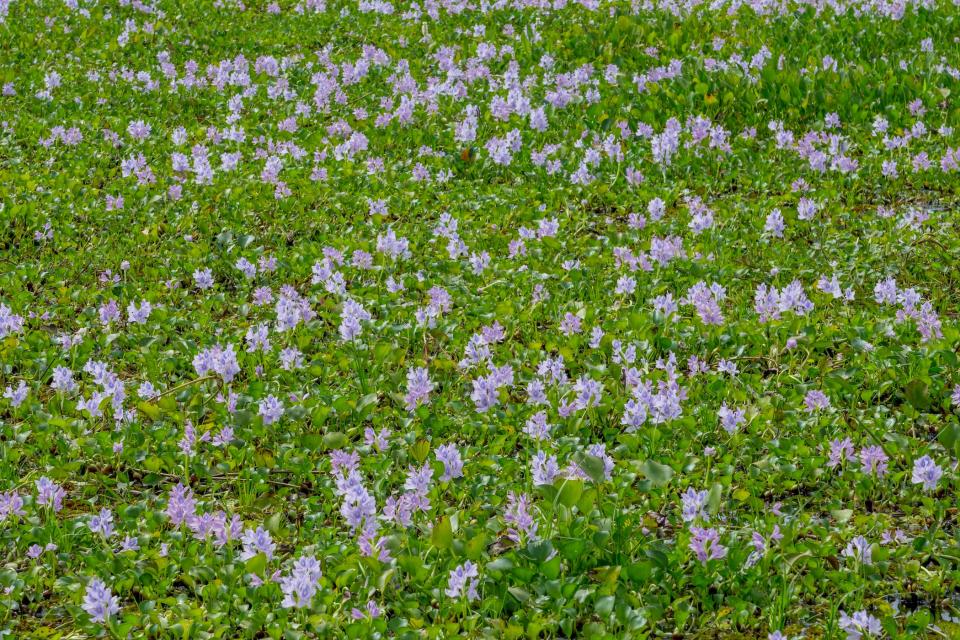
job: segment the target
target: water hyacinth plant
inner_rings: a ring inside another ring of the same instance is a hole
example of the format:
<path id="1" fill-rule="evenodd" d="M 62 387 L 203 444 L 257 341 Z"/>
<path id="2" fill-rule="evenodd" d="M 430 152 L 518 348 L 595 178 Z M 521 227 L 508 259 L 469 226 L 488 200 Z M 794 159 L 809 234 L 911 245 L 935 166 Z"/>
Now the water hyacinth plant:
<path id="1" fill-rule="evenodd" d="M 0 0 L 0 638 L 850 638 L 960 638 L 960 537 L 956 499 L 960 450 L 960 217 L 960 6 L 950 0 L 502 0 L 200 0 Z"/>

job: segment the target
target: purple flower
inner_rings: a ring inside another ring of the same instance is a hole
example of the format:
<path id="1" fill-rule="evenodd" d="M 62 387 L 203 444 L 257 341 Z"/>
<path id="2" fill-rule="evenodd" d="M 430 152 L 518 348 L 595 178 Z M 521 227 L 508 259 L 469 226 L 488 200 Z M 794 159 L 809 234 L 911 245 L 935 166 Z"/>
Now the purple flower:
<path id="1" fill-rule="evenodd" d="M 446 444 L 437 448 L 436 453 L 436 457 L 444 466 L 444 472 L 440 479 L 443 482 L 458 478 L 463 477 L 463 463 L 460 453 L 455 444 Z"/>
<path id="2" fill-rule="evenodd" d="M 930 301 L 923 303 L 916 319 L 918 332 L 921 334 L 921 342 L 927 342 L 932 339 L 942 337 L 942 324 Z"/>
<path id="3" fill-rule="evenodd" d="M 191 420 L 186 419 L 184 429 L 184 434 L 178 444 L 182 452 L 188 456 L 192 455 L 194 451 L 194 446 L 198 440 L 196 432 L 195 428 Z M 200 442 L 208 441 L 210 437 L 210 431 L 203 433 L 199 439 Z"/>
<path id="4" fill-rule="evenodd" d="M 247 344 L 246 353 L 254 353 L 258 351 L 265 353 L 269 352 L 271 347 L 269 339 L 269 325 L 266 323 L 261 323 L 257 325 L 249 327 L 245 335 L 245 340 Z"/>
<path id="5" fill-rule="evenodd" d="M 344 300 L 339 332 L 343 340 L 350 341 L 360 336 L 362 332 L 362 322 L 368 322 L 372 320 L 372 315 L 361 305 L 357 302 L 351 299 Z"/>
<path id="6" fill-rule="evenodd" d="M 15 314 L 12 311 L 7 305 L 0 303 L 0 340 L 10 335 L 20 333 L 23 327 L 23 317 Z"/>
<path id="7" fill-rule="evenodd" d="M 520 151 L 522 144 L 520 131 L 514 127 L 504 138 L 491 138 L 484 146 L 490 157 L 491 161 L 495 164 L 503 166 L 509 166 L 512 162 L 514 153 Z"/>
<path id="8" fill-rule="evenodd" d="M 123 210 L 124 206 L 124 199 L 122 195 L 113 196 L 107 193 L 105 201 L 105 207 L 106 211 Z"/>
<path id="9" fill-rule="evenodd" d="M 706 564 L 709 560 L 716 559 L 723 559 L 727 554 L 727 549 L 720 544 L 718 532 L 712 528 L 691 527 L 692 537 L 689 544 L 690 549 L 701 563 Z"/>
<path id="10" fill-rule="evenodd" d="M 366 446 L 376 447 L 380 451 L 385 451 L 389 446 L 389 438 L 391 434 L 391 430 L 385 426 L 378 434 L 372 427 L 366 427 L 364 433 Z"/>
<path id="11" fill-rule="evenodd" d="M 875 617 L 870 615 L 865 611 L 859 611 L 850 616 L 844 611 L 840 611 L 839 627 L 848 634 L 845 640 L 860 640 L 865 637 L 879 637 L 882 633 L 882 627 L 880 621 Z"/>
<path id="12" fill-rule="evenodd" d="M 23 509 L 24 501 L 22 497 L 15 491 L 11 491 L 4 493 L 0 493 L 0 523 L 4 522 L 9 516 L 21 517 L 26 514 Z"/>
<path id="13" fill-rule="evenodd" d="M 526 423 L 524 429 L 525 433 L 536 440 L 548 440 L 552 427 L 547 420 L 547 415 L 545 411 L 539 411 L 529 418 Z"/>
<path id="14" fill-rule="evenodd" d="M 565 369 L 564 360 L 562 355 L 558 355 L 552 359 L 548 357 L 538 365 L 537 374 L 557 384 L 566 384 L 567 380 L 567 374 Z"/>
<path id="15" fill-rule="evenodd" d="M 829 408 L 830 404 L 829 398 L 820 390 L 811 390 L 806 393 L 804 403 L 807 411 L 811 413 L 821 410 Z"/>
<path id="16" fill-rule="evenodd" d="M 589 346 L 594 349 L 599 348 L 602 339 L 604 335 L 603 329 L 599 326 L 594 326 L 591 331 Z"/>
<path id="17" fill-rule="evenodd" d="M 261 256 L 258 260 L 258 265 L 261 272 L 266 273 L 272 272 L 276 270 L 277 266 L 277 257 L 270 255 L 272 256 Z"/>
<path id="18" fill-rule="evenodd" d="M 304 366 L 303 355 L 301 351 L 293 346 L 282 349 L 279 355 L 282 369 L 289 371 L 302 368 Z"/>
<path id="19" fill-rule="evenodd" d="M 737 376 L 738 372 L 738 366 L 734 361 L 723 358 L 717 362 L 717 373 L 725 373 L 731 376 Z"/>
<path id="20" fill-rule="evenodd" d="M 381 610 L 377 603 L 372 600 L 367 602 L 366 607 L 367 615 L 372 619 L 378 618 L 381 614 Z M 352 612 L 352 613 L 356 619 L 356 613 L 360 613 L 360 616 L 363 617 L 363 613 L 358 611 L 355 607 Z"/>
<path id="21" fill-rule="evenodd" d="M 862 536 L 855 536 L 848 544 L 842 552 L 842 556 L 851 558 L 864 565 L 872 565 L 872 551 L 870 543 Z"/>
<path id="22" fill-rule="evenodd" d="M 234 440 L 234 428 L 226 424 L 212 439 L 211 441 L 214 446 L 221 447 L 228 445 Z"/>
<path id="23" fill-rule="evenodd" d="M 888 457 L 882 448 L 877 445 L 872 445 L 861 449 L 860 456 L 862 471 L 868 475 L 874 473 L 879 477 L 885 476 L 887 469 L 887 465 Z"/>
<path id="24" fill-rule="evenodd" d="M 911 482 L 914 484 L 923 484 L 924 490 L 934 490 L 943 474 L 942 468 L 936 464 L 930 456 L 925 455 L 915 460 L 913 468 Z"/>
<path id="25" fill-rule="evenodd" d="M 300 295 L 292 286 L 287 285 L 282 288 L 274 309 L 277 316 L 277 330 L 283 332 L 293 330 L 302 322 L 306 323 L 315 317 L 315 313 L 311 308 L 308 300 Z"/>
<path id="26" fill-rule="evenodd" d="M 281 401 L 272 395 L 269 395 L 260 401 L 259 406 L 259 414 L 263 419 L 264 425 L 270 425 L 277 421 L 284 413 L 284 407 Z"/>
<path id="27" fill-rule="evenodd" d="M 817 204 L 812 200 L 808 198 L 801 198 L 797 204 L 798 218 L 801 220 L 811 220 L 817 211 Z"/>
<path id="28" fill-rule="evenodd" d="M 584 374 L 576 380 L 573 388 L 575 395 L 575 405 L 578 409 L 583 410 L 592 407 L 599 407 L 602 396 L 602 385 L 603 384 Z"/>
<path id="29" fill-rule="evenodd" d="M 397 237 L 393 229 L 388 227 L 387 232 L 377 236 L 376 248 L 378 252 L 385 254 L 395 260 L 402 258 L 409 258 L 411 254 L 409 247 L 409 241 L 403 237 Z"/>
<path id="30" fill-rule="evenodd" d="M 428 311 L 428 315 L 434 316 L 438 316 L 449 311 L 452 307 L 453 299 L 447 290 L 439 286 L 432 286 L 428 292 L 429 298 Z"/>
<path id="31" fill-rule="evenodd" d="M 198 289 L 203 290 L 209 289 L 213 286 L 214 282 L 211 269 L 207 268 L 202 270 L 196 270 L 193 275 L 195 283 Z"/>
<path id="32" fill-rule="evenodd" d="M 53 371 L 53 380 L 51 384 L 52 388 L 60 392 L 69 393 L 77 389 L 77 385 L 73 378 L 73 373 L 70 368 L 62 366 L 56 366 Z"/>
<path id="33" fill-rule="evenodd" d="M 470 397 L 474 402 L 478 413 L 484 413 L 499 404 L 498 389 L 500 385 L 494 374 L 486 376 L 482 376 L 472 381 L 472 385 L 473 389 Z"/>
<path id="34" fill-rule="evenodd" d="M 110 537 L 114 534 L 113 519 L 113 515 L 109 509 L 103 508 L 98 515 L 92 517 L 88 525 L 91 532 L 101 534 L 106 538 Z"/>
<path id="35" fill-rule="evenodd" d="M 248 279 L 254 278 L 256 274 L 256 266 L 244 257 L 239 257 L 235 263 L 235 267 Z"/>
<path id="36" fill-rule="evenodd" d="M 722 286 L 715 282 L 708 287 L 706 283 L 702 281 L 692 286 L 688 291 L 687 295 L 681 302 L 685 304 L 694 306 L 702 322 L 707 325 L 723 325 L 724 319 L 719 305 L 725 298 L 725 290 Z"/>
<path id="37" fill-rule="evenodd" d="M 119 601 L 117 597 L 112 595 L 110 590 L 99 578 L 92 578 L 88 584 L 84 597 L 82 607 L 86 613 L 90 615 L 93 622 L 106 623 L 108 618 L 120 612 Z"/>
<path id="38" fill-rule="evenodd" d="M 181 483 L 180 483 L 171 490 L 168 499 L 168 503 L 164 513 L 170 518 L 172 526 L 178 526 L 185 522 L 196 513 L 196 501 L 194 500 L 192 490 Z"/>
<path id="39" fill-rule="evenodd" d="M 137 538 L 132 536 L 126 536 L 122 542 L 120 547 L 119 552 L 137 551 L 140 549 L 139 542 Z"/>
<path id="40" fill-rule="evenodd" d="M 579 333 L 582 330 L 581 327 L 582 322 L 580 318 L 572 313 L 566 312 L 562 320 L 560 326 L 560 332 L 567 336 Z"/>
<path id="41" fill-rule="evenodd" d="M 550 485 L 560 474 L 560 468 L 556 456 L 552 455 L 548 457 L 543 451 L 538 451 L 531 461 L 531 473 L 534 485 Z"/>
<path id="42" fill-rule="evenodd" d="M 684 522 L 689 522 L 700 518 L 706 521 L 710 520 L 705 510 L 708 499 L 708 494 L 707 490 L 697 491 L 690 486 L 685 493 L 681 495 L 682 511 L 681 516 Z"/>
<path id="43" fill-rule="evenodd" d="M 411 367 L 407 373 L 407 393 L 404 397 L 407 411 L 414 411 L 419 404 L 429 404 L 429 393 L 436 387 L 430 380 L 427 368 L 415 368 Z"/>
<path id="44" fill-rule="evenodd" d="M 667 293 L 652 299 L 651 303 L 655 311 L 659 312 L 666 321 L 674 321 L 679 308 L 677 303 L 673 298 L 673 294 Z"/>
<path id="45" fill-rule="evenodd" d="M 322 573 L 319 562 L 312 556 L 302 556 L 295 561 L 289 574 L 280 578 L 279 583 L 284 596 L 281 606 L 285 608 L 305 608 L 310 606 L 317 589 Z"/>
<path id="46" fill-rule="evenodd" d="M 433 470 L 429 465 L 425 464 L 420 468 L 410 467 L 405 481 L 404 488 L 410 494 L 420 497 L 426 497 L 429 491 L 432 482 Z M 430 508 L 427 503 L 426 508 Z"/>
<path id="47" fill-rule="evenodd" d="M 466 368 L 490 361 L 491 353 L 490 346 L 481 334 L 473 334 L 465 347 L 465 358 L 460 363 L 461 368 Z"/>
<path id="48" fill-rule="evenodd" d="M 253 300 L 253 304 L 257 306 L 266 306 L 273 302 L 273 293 L 269 286 L 262 286 L 255 289 L 252 294 Z"/>
<path id="49" fill-rule="evenodd" d="M 726 403 L 723 403 L 718 413 L 722 426 L 727 433 L 732 435 L 745 420 L 745 410 L 741 409 L 731 409 L 727 407 Z"/>
<path id="50" fill-rule="evenodd" d="M 785 226 L 783 217 L 780 209 L 774 208 L 766 218 L 764 230 L 768 233 L 777 238 L 782 238 Z"/>
<path id="51" fill-rule="evenodd" d="M 225 347 L 219 344 L 200 352 L 193 358 L 193 365 L 198 375 L 203 376 L 212 371 L 220 375 L 225 383 L 230 383 L 240 370 L 237 360 L 234 345 L 229 344 Z"/>
<path id="52" fill-rule="evenodd" d="M 652 237 L 650 245 L 650 256 L 658 265 L 663 266 L 667 265 L 672 259 L 684 257 L 683 240 L 680 236 L 668 236 L 666 237 Z"/>
<path id="53" fill-rule="evenodd" d="M 111 299 L 100 306 L 98 310 L 99 319 L 102 325 L 106 326 L 120 318 L 120 312 L 118 304 L 115 299 Z"/>
<path id="54" fill-rule="evenodd" d="M 549 403 L 546 394 L 546 389 L 543 381 L 538 378 L 533 378 L 528 384 L 526 389 L 528 398 L 527 400 L 527 404 L 534 405 L 548 405 Z M 546 418 L 545 413 L 543 418 L 544 422 Z M 526 425 L 530 426 L 530 420 Z M 527 429 L 524 430 L 530 433 Z"/>
<path id="55" fill-rule="evenodd" d="M 240 555 L 240 559 L 244 561 L 251 559 L 261 553 L 264 554 L 268 561 L 273 559 L 274 555 L 275 545 L 270 534 L 262 527 L 257 527 L 255 530 L 247 528 L 243 533 L 241 540 L 243 544 L 243 549 Z"/>
<path id="56" fill-rule="evenodd" d="M 817 288 L 825 293 L 832 295 L 836 299 L 843 299 L 853 300 L 853 293 L 852 289 L 847 289 L 846 294 L 841 288 L 838 276 L 835 273 L 829 280 L 825 275 L 821 275 L 817 283 Z"/>
<path id="57" fill-rule="evenodd" d="M 853 444 L 849 438 L 844 438 L 843 440 L 835 439 L 830 443 L 830 448 L 829 459 L 827 466 L 832 468 L 841 465 L 845 460 L 852 461 L 856 460 Z"/>
<path id="58" fill-rule="evenodd" d="M 465 587 L 468 600 L 475 600 L 478 596 L 476 590 L 479 575 L 477 567 L 473 562 L 468 560 L 450 572 L 448 580 L 448 586 L 445 590 L 446 595 L 452 598 L 458 598 L 464 595 Z"/>
<path id="59" fill-rule="evenodd" d="M 34 483 L 38 492 L 36 500 L 36 504 L 40 506 L 50 506 L 55 513 L 62 509 L 62 502 L 65 495 L 65 490 L 61 487 L 46 477 L 42 477 Z"/>
<path id="60" fill-rule="evenodd" d="M 874 288 L 875 300 L 880 304 L 896 304 L 899 297 L 899 293 L 895 279 L 889 277 L 884 280 L 877 283 Z"/>
<path id="61" fill-rule="evenodd" d="M 135 324 L 144 324 L 152 311 L 152 306 L 150 302 L 146 300 L 142 300 L 139 309 L 132 300 L 127 307 L 128 321 Z"/>
<path id="62" fill-rule="evenodd" d="M 508 493 L 507 504 L 505 510 L 504 519 L 508 526 L 507 536 L 516 542 L 520 542 L 523 538 L 530 542 L 536 540 L 538 526 L 529 510 L 531 500 L 524 494 L 517 495 L 512 491 Z"/>
<path id="63" fill-rule="evenodd" d="M 766 541 L 762 535 L 754 530 L 751 537 L 751 543 L 754 547 L 755 552 L 761 555 L 765 553 L 767 548 Z"/>
<path id="64" fill-rule="evenodd" d="M 714 223 L 714 218 L 713 211 L 708 208 L 700 199 L 695 197 L 691 200 L 690 204 L 691 220 L 688 226 L 693 232 L 694 235 L 698 235 L 704 231 L 711 228 Z"/>
<path id="65" fill-rule="evenodd" d="M 130 123 L 127 128 L 127 133 L 136 140 L 141 141 L 146 139 L 151 134 L 151 126 L 143 121 L 141 120 L 137 120 Z"/>
<path id="66" fill-rule="evenodd" d="M 637 284 L 636 279 L 632 277 L 624 275 L 618 279 L 614 293 L 617 295 L 625 295 L 630 296 L 635 292 Z"/>
<path id="67" fill-rule="evenodd" d="M 471 265 L 473 273 L 476 275 L 481 275 L 490 265 L 491 261 L 491 257 L 489 253 L 485 251 L 481 252 L 474 252 L 470 254 L 468 260 Z"/>
<path id="68" fill-rule="evenodd" d="M 755 291 L 754 302 L 754 307 L 759 316 L 760 322 L 766 322 L 779 319 L 782 314 L 788 312 L 803 316 L 813 309 L 814 305 L 807 297 L 799 280 L 794 280 L 781 291 L 771 286 L 761 283 Z"/>
<path id="69" fill-rule="evenodd" d="M 675 372 L 671 363 L 668 372 L 668 379 L 659 381 L 656 393 L 652 382 L 641 380 L 639 372 L 631 368 L 626 370 L 627 385 L 632 388 L 633 398 L 626 403 L 624 415 L 621 421 L 627 428 L 628 433 L 634 431 L 644 424 L 648 418 L 653 424 L 663 424 L 676 419 L 682 416 L 682 402 L 686 397 L 686 390 L 679 386 Z"/>
<path id="70" fill-rule="evenodd" d="M 606 443 L 597 443 L 587 447 L 587 453 L 592 456 L 597 458 L 602 462 L 604 478 L 608 481 L 612 479 L 612 473 L 615 467 L 615 463 L 612 457 L 609 456 L 606 451 Z"/>
<path id="71" fill-rule="evenodd" d="M 9 399 L 12 407 L 15 408 L 19 407 L 26 399 L 29 393 L 29 389 L 23 380 L 21 380 L 15 389 L 9 386 L 6 387 L 4 391 L 3 397 Z"/>

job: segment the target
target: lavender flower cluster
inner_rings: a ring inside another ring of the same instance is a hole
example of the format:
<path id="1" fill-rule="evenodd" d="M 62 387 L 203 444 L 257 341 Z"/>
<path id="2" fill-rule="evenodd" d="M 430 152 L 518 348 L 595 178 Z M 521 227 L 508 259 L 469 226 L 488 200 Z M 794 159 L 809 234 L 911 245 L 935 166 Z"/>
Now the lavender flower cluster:
<path id="1" fill-rule="evenodd" d="M 960 637 L 956 503 L 960 441 L 960 329 L 956 323 L 960 81 L 956 3 L 913 0 L 495 0 L 219 0 L 209 3 L 0 0 L 0 548 L 0 637 L 314 638 L 571 637 Z"/>

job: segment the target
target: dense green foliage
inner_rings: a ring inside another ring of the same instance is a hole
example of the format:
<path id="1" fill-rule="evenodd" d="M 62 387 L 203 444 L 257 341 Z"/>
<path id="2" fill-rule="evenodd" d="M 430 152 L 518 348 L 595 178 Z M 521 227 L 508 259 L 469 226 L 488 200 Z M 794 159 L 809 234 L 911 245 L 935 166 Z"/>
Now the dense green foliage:
<path id="1" fill-rule="evenodd" d="M 957 526 L 960 380 L 958 188 L 960 184 L 960 7 L 949 2 L 597 2 L 321 2 L 0 0 L 0 492 L 0 638 L 338 638 L 959 637 L 960 530 Z"/>

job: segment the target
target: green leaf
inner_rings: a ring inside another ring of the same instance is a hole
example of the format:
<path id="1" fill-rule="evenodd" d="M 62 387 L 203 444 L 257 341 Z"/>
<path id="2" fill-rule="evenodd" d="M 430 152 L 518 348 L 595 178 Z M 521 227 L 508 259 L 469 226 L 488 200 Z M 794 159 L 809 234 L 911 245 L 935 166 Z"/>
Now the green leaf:
<path id="1" fill-rule="evenodd" d="M 831 515 L 839 524 L 843 524 L 849 521 L 853 515 L 853 511 L 850 509 L 838 509 L 836 510 L 831 510 Z"/>
<path id="2" fill-rule="evenodd" d="M 535 488 L 540 492 L 546 502 L 552 504 L 557 498 L 559 493 L 557 488 L 553 485 L 539 485 Z"/>
<path id="3" fill-rule="evenodd" d="M 429 454 L 431 449 L 430 444 L 428 441 L 421 439 L 414 444 L 411 448 L 411 455 L 419 464 L 423 464 Z"/>
<path id="4" fill-rule="evenodd" d="M 452 546 L 453 540 L 453 534 L 451 522 L 449 516 L 444 516 L 439 523 L 434 526 L 431 536 L 431 540 L 434 546 L 440 549 L 448 549 Z"/>
<path id="5" fill-rule="evenodd" d="M 275 534 L 277 534 L 280 530 L 283 513 L 281 512 L 277 512 L 268 519 L 266 524 L 267 530 Z"/>
<path id="6" fill-rule="evenodd" d="M 567 479 L 562 482 L 557 497 L 557 502 L 565 507 L 570 508 L 579 500 L 583 492 L 584 485 L 583 481 Z"/>
<path id="7" fill-rule="evenodd" d="M 378 394 L 375 392 L 363 396 L 356 406 L 355 411 L 357 415 L 362 416 L 370 409 L 375 408 L 378 402 Z"/>
<path id="8" fill-rule="evenodd" d="M 924 410 L 928 408 L 930 404 L 927 385 L 922 380 L 914 379 L 907 383 L 905 390 L 905 394 L 908 402 L 917 410 Z"/>
<path id="9" fill-rule="evenodd" d="M 533 560 L 539 564 L 545 562 L 548 557 L 553 553 L 554 549 L 552 543 L 548 540 L 538 540 L 527 544 L 527 552 Z"/>
<path id="10" fill-rule="evenodd" d="M 482 556 L 486 548 L 487 538 L 482 532 L 478 532 L 473 535 L 468 536 L 464 551 L 465 555 L 472 560 L 479 560 Z"/>
<path id="11" fill-rule="evenodd" d="M 960 423 L 951 423 L 944 428 L 939 434 L 938 439 L 945 448 L 952 449 L 960 442 Z"/>
<path id="12" fill-rule="evenodd" d="M 316 408 L 311 415 L 311 420 L 314 426 L 318 427 L 325 423 L 331 411 L 331 406 L 324 405 Z"/>
<path id="13" fill-rule="evenodd" d="M 335 432 L 329 432 L 323 436 L 323 444 L 326 449 L 338 449 L 344 447 L 349 441 L 346 435 L 341 432 L 333 431 Z"/>
<path id="14" fill-rule="evenodd" d="M 651 482 L 655 486 L 661 486 L 667 484 L 673 476 L 674 472 L 670 466 L 648 460 L 640 465 L 640 470 Z"/>
<path id="15" fill-rule="evenodd" d="M 558 578 L 560 574 L 561 564 L 561 557 L 558 555 L 550 560 L 540 565 L 544 576 L 551 580 Z"/>
<path id="16" fill-rule="evenodd" d="M 596 601 L 595 610 L 598 615 L 607 616 L 612 613 L 615 602 L 615 596 L 603 596 Z"/>
<path id="17" fill-rule="evenodd" d="M 309 433 L 303 435 L 301 438 L 301 446 L 306 449 L 312 451 L 317 451 L 325 448 L 324 439 L 324 435 Z"/>
<path id="18" fill-rule="evenodd" d="M 500 557 L 486 564 L 486 569 L 489 571 L 502 572 L 513 568 L 513 563 L 508 557 Z"/>
<path id="19" fill-rule="evenodd" d="M 159 417 L 161 412 L 158 406 L 144 401 L 137 404 L 139 410 L 152 420 L 157 420 Z"/>
<path id="20" fill-rule="evenodd" d="M 719 483 L 714 483 L 709 492 L 707 504 L 709 513 L 713 515 L 717 514 L 720 508 L 723 494 L 723 485 Z"/>
<path id="21" fill-rule="evenodd" d="M 245 566 L 245 573 L 258 575 L 262 575 L 266 569 L 267 565 L 267 559 L 264 553 L 259 553 L 246 561 Z"/>
<path id="22" fill-rule="evenodd" d="M 379 362 L 384 362 L 394 349 L 393 345 L 386 343 L 380 343 L 375 346 L 374 351 L 374 355 L 375 359 Z"/>
<path id="23" fill-rule="evenodd" d="M 598 484 L 605 481 L 604 463 L 600 458 L 580 452 L 573 456 L 576 463 L 587 475 L 593 481 Z"/>
<path id="24" fill-rule="evenodd" d="M 530 594 L 526 591 L 517 587 L 509 587 L 508 592 L 512 595 L 519 601 L 523 603 L 527 602 L 530 598 Z"/>

